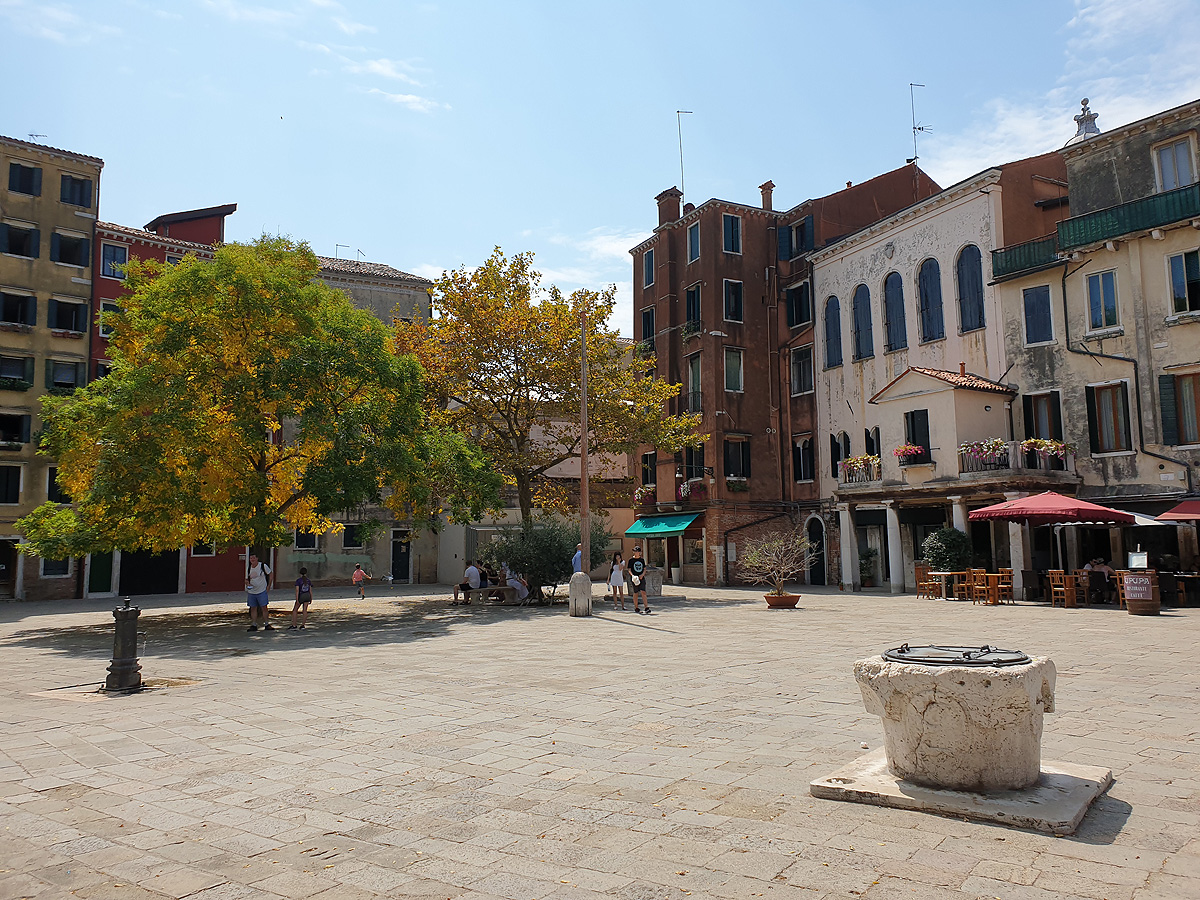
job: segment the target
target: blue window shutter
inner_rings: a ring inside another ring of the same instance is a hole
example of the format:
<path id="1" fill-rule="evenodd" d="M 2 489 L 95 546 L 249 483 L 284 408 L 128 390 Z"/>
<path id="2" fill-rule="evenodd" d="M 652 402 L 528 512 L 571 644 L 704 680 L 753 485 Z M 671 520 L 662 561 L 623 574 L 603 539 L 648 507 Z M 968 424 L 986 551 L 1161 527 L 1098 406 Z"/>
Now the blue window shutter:
<path id="1" fill-rule="evenodd" d="M 9 226 L 4 223 L 0 223 L 0 252 L 8 252 L 8 238 Z"/>
<path id="2" fill-rule="evenodd" d="M 21 177 L 21 169 L 18 163 L 10 163 L 9 178 L 9 182 L 8 187 L 9 191 L 19 192 Z"/>
<path id="3" fill-rule="evenodd" d="M 809 282 L 803 282 L 799 288 L 799 313 L 798 322 L 801 323 L 811 322 L 813 317 L 811 294 L 811 287 Z"/>
<path id="4" fill-rule="evenodd" d="M 803 232 L 801 246 L 800 250 L 811 251 L 815 246 L 814 219 L 812 215 L 807 215 L 803 221 Z"/>
<path id="5" fill-rule="evenodd" d="M 58 303 L 54 298 L 50 298 L 48 302 L 48 308 L 47 327 L 52 328 L 58 328 L 57 315 L 57 309 Z"/>
<path id="6" fill-rule="evenodd" d="M 48 390 L 53 387 L 54 381 L 54 361 L 48 358 L 45 362 L 45 389 Z"/>
<path id="7" fill-rule="evenodd" d="M 37 322 L 37 297 L 32 295 L 25 298 L 24 323 L 31 326 L 36 326 Z"/>
<path id="8" fill-rule="evenodd" d="M 781 224 L 777 226 L 778 250 L 778 258 L 782 261 L 786 261 L 792 259 L 791 250 L 792 245 L 791 234 L 791 227 Z"/>
<path id="9" fill-rule="evenodd" d="M 81 205 L 91 208 L 92 203 L 92 191 L 93 185 L 91 179 L 82 182 L 81 201 Z"/>
<path id="10" fill-rule="evenodd" d="M 31 233 L 31 239 L 30 239 L 33 258 L 40 258 L 40 229 L 33 229 Z"/>
<path id="11" fill-rule="evenodd" d="M 91 266 L 91 243 L 90 239 L 83 239 L 81 243 L 81 252 L 82 264 L 86 266 Z"/>
<path id="12" fill-rule="evenodd" d="M 35 361 L 33 357 L 26 357 L 24 361 L 24 368 L 23 379 L 31 385 L 34 383 L 34 371 Z"/>
<path id="13" fill-rule="evenodd" d="M 1094 388 L 1089 386 L 1084 389 L 1088 421 L 1089 441 L 1089 447 L 1092 454 L 1099 452 L 1100 443 L 1096 401 Z"/>
<path id="14" fill-rule="evenodd" d="M 1173 375 L 1158 375 L 1160 407 L 1162 427 L 1162 444 L 1174 446 L 1179 444 L 1177 417 L 1176 381 Z"/>
<path id="15" fill-rule="evenodd" d="M 52 233 L 50 245 L 50 259 L 53 261 L 60 261 L 61 249 L 61 236 L 57 233 Z"/>
<path id="16" fill-rule="evenodd" d="M 35 167 L 33 171 L 33 179 L 32 194 L 35 196 L 41 196 L 42 186 L 42 171 L 41 167 Z"/>
<path id="17" fill-rule="evenodd" d="M 24 444 L 30 442 L 31 438 L 31 415 L 25 415 L 21 417 L 21 440 Z"/>
<path id="18" fill-rule="evenodd" d="M 71 196 L 70 186 L 71 182 L 70 176 L 62 175 L 60 182 L 60 202 L 70 202 Z"/>

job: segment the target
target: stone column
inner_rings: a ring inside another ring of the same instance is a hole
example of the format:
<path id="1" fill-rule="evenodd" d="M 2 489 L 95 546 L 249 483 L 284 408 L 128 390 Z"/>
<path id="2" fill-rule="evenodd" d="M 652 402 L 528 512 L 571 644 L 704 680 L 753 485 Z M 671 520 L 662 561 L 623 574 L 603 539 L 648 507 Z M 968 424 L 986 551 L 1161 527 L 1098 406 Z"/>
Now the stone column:
<path id="1" fill-rule="evenodd" d="M 839 512 L 840 538 L 841 578 L 843 586 L 853 590 L 859 589 L 860 583 L 858 568 L 857 534 L 854 522 L 853 505 L 848 503 L 839 503 L 837 507 Z"/>
<path id="2" fill-rule="evenodd" d="M 960 495 L 946 497 L 952 503 L 952 519 L 953 527 L 965 534 L 969 534 L 968 523 L 968 516 L 965 499 Z"/>
<path id="3" fill-rule="evenodd" d="M 890 589 L 892 593 L 896 594 L 904 592 L 905 578 L 902 541 L 899 518 L 894 500 L 882 500 L 885 510 L 887 530 Z"/>

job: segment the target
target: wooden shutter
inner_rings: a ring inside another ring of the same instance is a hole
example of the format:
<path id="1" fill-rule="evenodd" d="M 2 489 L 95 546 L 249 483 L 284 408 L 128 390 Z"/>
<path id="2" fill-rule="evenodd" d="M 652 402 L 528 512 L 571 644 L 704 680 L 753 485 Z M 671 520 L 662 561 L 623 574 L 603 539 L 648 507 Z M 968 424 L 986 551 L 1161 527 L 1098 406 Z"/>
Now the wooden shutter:
<path id="1" fill-rule="evenodd" d="M 807 215 L 802 222 L 802 232 L 800 244 L 800 249 L 804 251 L 811 251 L 815 247 L 814 219 L 812 215 Z"/>
<path id="2" fill-rule="evenodd" d="M 85 385 L 87 381 L 87 366 L 86 362 L 77 362 L 75 365 L 75 385 L 77 388 Z"/>
<path id="3" fill-rule="evenodd" d="M 751 475 L 751 465 L 750 440 L 739 441 L 740 449 L 742 469 L 741 473 L 742 477 L 749 479 Z"/>
<path id="4" fill-rule="evenodd" d="M 24 369 L 22 379 L 32 385 L 34 381 L 34 373 L 35 361 L 33 357 L 26 357 L 23 362 Z"/>
<path id="5" fill-rule="evenodd" d="M 90 266 L 91 262 L 91 240 L 86 238 L 81 241 L 81 249 L 80 264 L 86 266 Z"/>
<path id="6" fill-rule="evenodd" d="M 54 385 L 54 361 L 48 358 L 45 362 L 45 389 L 50 390 Z"/>
<path id="7" fill-rule="evenodd" d="M 1174 446 L 1179 444 L 1176 387 L 1175 375 L 1158 375 L 1161 420 L 1162 444 Z"/>
<path id="8" fill-rule="evenodd" d="M 1122 382 L 1120 386 L 1120 395 L 1124 410 L 1124 443 L 1122 449 L 1127 450 L 1133 450 L 1131 436 L 1131 421 L 1133 413 L 1129 403 L 1128 390 L 1128 382 Z"/>
<path id="9" fill-rule="evenodd" d="M 29 443 L 31 439 L 31 415 L 23 415 L 21 418 L 21 443 Z"/>
<path id="10" fill-rule="evenodd" d="M 8 238 L 9 226 L 4 223 L 0 223 L 0 252 L 8 252 Z"/>
<path id="11" fill-rule="evenodd" d="M 789 261 L 792 257 L 791 249 L 792 247 L 791 230 L 790 226 L 780 225 L 777 228 L 778 250 L 778 258 L 782 261 Z"/>
<path id="12" fill-rule="evenodd" d="M 919 446 L 924 447 L 928 453 L 930 449 L 930 440 L 928 410 L 922 409 L 913 411 L 915 432 L 917 438 L 914 442 Z"/>
<path id="13" fill-rule="evenodd" d="M 840 451 L 840 445 L 836 436 L 831 434 L 830 439 L 831 475 L 835 480 L 838 476 L 838 467 Z"/>
<path id="14" fill-rule="evenodd" d="M 37 322 L 37 300 L 36 296 L 30 295 L 25 298 L 24 317 L 24 324 L 32 326 L 36 326 Z"/>
<path id="15" fill-rule="evenodd" d="M 52 233 L 50 245 L 50 259 L 53 261 L 60 261 L 61 251 L 61 236 L 57 233 Z"/>
<path id="16" fill-rule="evenodd" d="M 1056 440 L 1063 441 L 1063 425 L 1061 407 L 1061 395 L 1059 391 L 1050 391 L 1050 415 L 1051 437 Z"/>
<path id="17" fill-rule="evenodd" d="M 1034 411 L 1033 395 L 1025 395 L 1022 399 L 1024 426 L 1024 434 L 1027 439 L 1036 437 L 1036 425 Z"/>
<path id="18" fill-rule="evenodd" d="M 33 187 L 32 194 L 35 196 L 40 196 L 42 191 L 42 169 L 36 166 L 33 170 Z"/>
<path id="19" fill-rule="evenodd" d="M 1088 386 L 1085 390 L 1085 396 L 1088 421 L 1089 443 L 1090 451 L 1094 454 L 1098 452 L 1100 444 L 1095 391 L 1094 387 Z"/>
<path id="20" fill-rule="evenodd" d="M 15 163 L 10 163 L 9 180 L 8 187 L 9 191 L 20 192 L 21 170 L 19 165 Z"/>
<path id="21" fill-rule="evenodd" d="M 812 322 L 813 314 L 811 296 L 811 287 L 810 283 L 806 281 L 799 286 L 799 308 L 798 323 Z"/>
<path id="22" fill-rule="evenodd" d="M 33 229 L 31 232 L 30 244 L 31 242 L 31 256 L 34 258 L 40 258 L 40 229 Z"/>
<path id="23" fill-rule="evenodd" d="M 81 205 L 89 208 L 92 204 L 92 181 L 89 179 L 81 182 L 82 189 L 81 192 Z"/>
<path id="24" fill-rule="evenodd" d="M 57 315 L 58 301 L 51 297 L 48 302 L 48 308 L 47 327 L 54 329 L 58 327 Z"/>

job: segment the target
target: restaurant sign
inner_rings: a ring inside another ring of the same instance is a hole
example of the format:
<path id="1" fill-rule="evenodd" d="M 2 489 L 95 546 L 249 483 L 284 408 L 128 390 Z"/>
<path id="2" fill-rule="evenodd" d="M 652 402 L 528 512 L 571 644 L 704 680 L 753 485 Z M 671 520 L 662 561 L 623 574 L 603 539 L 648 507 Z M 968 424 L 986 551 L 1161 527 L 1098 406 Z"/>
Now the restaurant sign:
<path id="1" fill-rule="evenodd" d="M 1139 575 L 1129 574 L 1124 576 L 1124 587 L 1126 600 L 1153 601 L 1153 589 L 1152 580 L 1149 575 Z"/>

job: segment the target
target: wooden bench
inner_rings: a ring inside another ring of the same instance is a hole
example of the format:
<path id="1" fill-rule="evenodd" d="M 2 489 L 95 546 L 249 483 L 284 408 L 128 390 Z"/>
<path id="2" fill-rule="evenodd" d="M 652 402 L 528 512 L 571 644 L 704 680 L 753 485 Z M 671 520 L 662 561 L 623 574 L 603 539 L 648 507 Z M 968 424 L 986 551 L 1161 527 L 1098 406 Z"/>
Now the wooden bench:
<path id="1" fill-rule="evenodd" d="M 517 592 L 515 588 L 508 586 L 489 586 L 479 588 L 469 589 L 459 594 L 469 602 L 474 599 L 484 600 L 490 597 L 494 594 L 500 594 L 503 599 L 499 602 L 508 603 L 515 603 L 517 598 Z"/>

